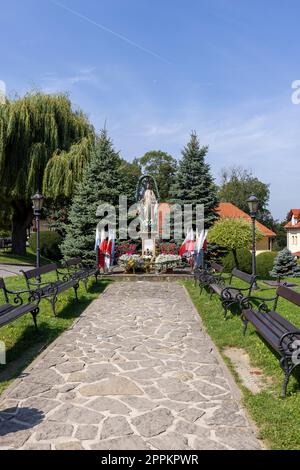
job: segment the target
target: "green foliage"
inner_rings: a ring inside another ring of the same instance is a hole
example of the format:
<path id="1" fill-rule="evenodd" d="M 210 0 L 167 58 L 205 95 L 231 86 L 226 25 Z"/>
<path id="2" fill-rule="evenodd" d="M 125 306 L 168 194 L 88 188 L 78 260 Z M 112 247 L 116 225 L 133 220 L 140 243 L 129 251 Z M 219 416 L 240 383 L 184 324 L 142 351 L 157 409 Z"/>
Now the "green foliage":
<path id="1" fill-rule="evenodd" d="M 211 227 L 218 218 L 215 209 L 218 203 L 218 199 L 214 182 L 210 172 L 210 167 L 205 160 L 208 150 L 207 146 L 201 147 L 196 133 L 193 132 L 188 143 L 182 152 L 182 158 L 179 164 L 174 184 L 171 191 L 172 198 L 172 202 L 182 204 L 204 204 L 205 228 Z"/>
<path id="2" fill-rule="evenodd" d="M 40 243 L 41 255 L 52 260 L 57 260 L 61 259 L 61 254 L 59 246 L 63 238 L 56 232 L 52 231 L 40 231 Z M 29 239 L 29 245 L 32 251 L 36 254 L 37 235 L 34 231 L 31 235 Z"/>
<path id="3" fill-rule="evenodd" d="M 56 169 L 55 174 L 59 181 L 62 177 L 68 181 L 69 172 L 74 172 L 75 179 L 79 175 L 82 164 L 81 155 L 82 147 L 76 152 L 71 149 L 72 145 L 93 136 L 93 130 L 83 113 L 73 110 L 69 98 L 64 94 L 52 95 L 37 93 L 29 93 L 25 97 L 9 102 L 0 107 L 0 140 L 2 144 L 0 148 L 0 182 L 1 192 L 13 199 L 29 199 L 36 190 L 42 187 L 45 172 L 44 190 L 46 195 L 54 190 L 51 183 L 61 183 L 52 177 L 49 168 L 53 165 L 52 157 L 56 163 L 60 159 L 62 164 Z M 58 158 L 58 149 L 63 150 Z M 65 192 L 63 186 L 59 185 L 61 191 Z M 67 159 L 65 152 L 70 152 Z M 87 157 L 83 155 L 83 160 Z"/>
<path id="4" fill-rule="evenodd" d="M 140 166 L 142 174 L 148 174 L 153 176 L 156 180 L 161 201 L 166 201 L 169 197 L 170 188 L 174 182 L 177 166 L 177 162 L 172 156 L 167 153 L 162 151 L 152 150 L 145 153 L 143 157 L 137 159 L 137 162 Z"/>
<path id="5" fill-rule="evenodd" d="M 11 237 L 11 232 L 9 230 L 1 229 L 0 232 L 0 238 L 7 238 Z"/>
<path id="6" fill-rule="evenodd" d="M 270 252 L 266 252 L 258 254 L 256 258 L 256 266 L 257 274 L 260 278 L 265 279 L 269 279 L 270 277 L 270 272 L 273 268 L 274 260 L 276 257 L 278 253 L 274 251 Z"/>
<path id="7" fill-rule="evenodd" d="M 289 276 L 292 277 L 300 277 L 300 266 L 298 265 L 294 255 L 286 248 L 279 252 L 274 261 L 273 269 L 270 273 L 271 277 L 280 278 Z"/>
<path id="8" fill-rule="evenodd" d="M 90 149 L 94 142 L 94 131 L 83 112 L 73 110 L 72 105 L 68 97 L 62 94 L 51 95 L 38 92 L 28 94 L 14 101 L 8 101 L 0 107 L 0 200 L 11 207 L 11 215 L 13 227 L 12 236 L 12 248 L 14 253 L 22 255 L 26 254 L 26 229 L 31 225 L 32 213 L 30 197 L 39 189 L 44 191 L 44 195 L 50 197 L 58 197 L 58 195 L 70 196 L 75 183 L 81 178 L 83 168 L 89 158 Z"/>
<path id="9" fill-rule="evenodd" d="M 250 274 L 252 273 L 252 258 L 250 250 L 246 248 L 241 248 L 236 250 L 237 264 L 234 257 L 233 252 L 230 252 L 219 261 L 223 265 L 226 272 L 231 272 L 232 268 L 238 267 L 241 271 L 246 272 Z"/>
<path id="10" fill-rule="evenodd" d="M 287 222 L 288 221 L 285 221 L 281 223 L 276 222 L 274 227 L 272 228 L 276 234 L 276 237 L 273 243 L 273 250 L 276 251 L 280 251 L 286 247 L 287 243 L 287 235 L 286 230 L 284 227 Z"/>
<path id="11" fill-rule="evenodd" d="M 120 179 L 123 181 L 123 187 L 124 195 L 126 195 L 128 199 L 128 204 L 129 206 L 135 203 L 135 196 L 137 184 L 139 179 L 141 175 L 141 170 L 137 160 L 136 159 L 131 163 L 123 159 L 120 159 L 121 161 L 119 168 Z"/>
<path id="12" fill-rule="evenodd" d="M 89 161 L 94 147 L 94 140 L 89 136 L 81 139 L 80 142 L 73 144 L 68 151 L 57 151 L 48 162 L 46 166 L 43 181 L 43 193 L 49 198 L 56 199 L 62 195 L 69 199 L 72 196 L 76 183 L 82 179 L 83 172 L 86 165 Z"/>
<path id="13" fill-rule="evenodd" d="M 253 194 L 259 199 L 259 205 L 258 212 L 264 212 L 268 205 L 270 193 L 269 185 L 262 182 L 252 174 L 252 172 L 239 167 L 234 167 L 229 169 L 223 169 L 221 177 L 222 179 L 218 195 L 223 202 L 230 202 L 238 207 L 245 212 L 249 214 L 249 208 L 246 200 Z"/>
<path id="14" fill-rule="evenodd" d="M 100 136 L 97 140 L 95 150 L 88 165 L 85 169 L 82 181 L 77 186 L 74 195 L 69 213 L 69 222 L 66 228 L 66 236 L 61 246 L 62 253 L 65 258 L 75 257 L 80 256 L 86 264 L 95 264 L 96 256 L 94 249 L 95 241 L 95 233 L 99 218 L 96 214 L 98 206 L 101 204 L 109 203 L 116 207 L 119 201 L 119 195 L 124 192 L 123 182 L 120 176 L 119 168 L 121 161 L 119 156 L 113 148 L 112 142 L 108 136 L 106 130 L 102 130 Z"/>
<path id="15" fill-rule="evenodd" d="M 234 260 L 234 264 L 237 268 L 242 269 L 239 263 L 239 260 L 237 254 L 238 249 L 243 248 L 249 250 L 252 240 L 252 228 L 251 223 L 243 219 L 230 218 L 226 219 L 223 219 L 216 222 L 209 232 L 208 237 L 208 242 L 212 243 L 231 251 Z M 260 231 L 256 227 L 256 241 L 260 240 L 263 236 Z M 228 256 L 228 265 L 230 265 L 230 256 Z"/>
<path id="16" fill-rule="evenodd" d="M 243 219 L 231 218 L 228 218 L 217 221 L 214 225 L 210 230 L 208 236 L 208 240 L 210 243 L 214 243 L 229 250 L 236 250 L 239 248 L 250 248 L 252 240 L 252 230 L 251 223 Z M 264 237 L 256 227 L 256 240 L 258 241 Z"/>

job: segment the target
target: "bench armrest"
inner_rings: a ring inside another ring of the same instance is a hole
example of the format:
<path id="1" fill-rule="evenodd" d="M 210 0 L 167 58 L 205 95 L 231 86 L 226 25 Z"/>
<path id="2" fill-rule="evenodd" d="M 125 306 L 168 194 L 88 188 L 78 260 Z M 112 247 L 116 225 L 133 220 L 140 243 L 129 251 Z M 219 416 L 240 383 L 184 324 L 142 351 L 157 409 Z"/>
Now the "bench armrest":
<path id="1" fill-rule="evenodd" d="M 294 351 L 297 356 L 298 361 L 298 357 L 300 353 L 300 330 L 298 329 L 299 330 L 294 330 L 287 332 L 281 336 L 281 337 L 279 341 L 279 351 L 283 353 L 284 353 L 285 348 L 283 348 L 283 341 L 290 336 L 298 335 L 299 339 L 297 344 L 295 344 L 295 340 L 291 337 L 287 345 L 287 348 L 292 354 Z M 297 352 L 298 349 L 298 354 Z"/>
<path id="2" fill-rule="evenodd" d="M 241 304 L 241 308 L 244 309 L 249 309 L 253 308 L 253 304 L 254 304 L 258 311 L 264 313 L 262 312 L 267 312 L 270 310 L 266 302 L 276 302 L 277 299 L 277 295 L 276 297 L 268 298 L 264 298 L 256 296 L 247 296 L 242 299 Z M 259 303 L 257 306 L 254 301 L 258 301 Z"/>
<path id="3" fill-rule="evenodd" d="M 41 297 L 40 293 L 35 290 L 27 289 L 29 290 L 20 290 L 16 291 L 8 289 L 5 286 L 4 293 L 5 297 L 8 302 L 9 302 L 9 296 L 13 296 L 13 303 L 16 305 L 22 305 L 24 302 L 24 298 L 23 300 L 22 294 L 28 294 L 28 301 L 31 302 L 35 302 L 39 303 L 41 298 Z"/>

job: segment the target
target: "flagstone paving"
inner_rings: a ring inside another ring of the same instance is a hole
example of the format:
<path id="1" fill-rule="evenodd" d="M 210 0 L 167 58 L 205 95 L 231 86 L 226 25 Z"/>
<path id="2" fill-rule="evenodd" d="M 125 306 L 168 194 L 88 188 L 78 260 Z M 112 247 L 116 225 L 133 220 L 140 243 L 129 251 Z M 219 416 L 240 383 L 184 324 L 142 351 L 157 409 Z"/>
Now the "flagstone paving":
<path id="1" fill-rule="evenodd" d="M 237 399 L 237 390 L 210 339 L 203 330 L 200 319 L 183 287 L 175 283 L 159 282 L 123 282 L 111 284 L 100 298 L 93 302 L 70 329 L 59 337 L 13 384 L 0 399 L 0 449 L 150 449 L 256 449 L 261 447 L 253 428 Z"/>

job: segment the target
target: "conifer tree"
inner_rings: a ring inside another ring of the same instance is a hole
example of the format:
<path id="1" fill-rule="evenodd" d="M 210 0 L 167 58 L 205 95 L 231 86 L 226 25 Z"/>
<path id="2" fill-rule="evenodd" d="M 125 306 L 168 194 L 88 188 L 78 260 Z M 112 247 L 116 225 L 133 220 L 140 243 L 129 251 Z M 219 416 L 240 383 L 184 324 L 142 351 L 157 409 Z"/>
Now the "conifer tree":
<path id="1" fill-rule="evenodd" d="M 273 269 L 270 273 L 271 276 L 276 278 L 291 277 L 300 277 L 300 267 L 297 263 L 297 261 L 292 253 L 286 248 L 280 251 L 274 261 Z"/>
<path id="2" fill-rule="evenodd" d="M 212 226 L 215 221 L 219 219 L 215 211 L 218 201 L 216 186 L 212 177 L 209 164 L 205 160 L 208 150 L 208 146 L 201 146 L 196 133 L 192 132 L 188 143 L 182 151 L 182 158 L 179 163 L 175 183 L 172 188 L 172 202 L 180 204 L 193 204 L 193 211 L 196 204 L 203 204 L 204 208 L 205 228 L 207 229 Z"/>
<path id="3" fill-rule="evenodd" d="M 119 194 L 121 194 L 123 189 L 123 183 L 120 177 L 119 167 L 121 163 L 120 155 L 115 152 L 111 139 L 108 136 L 106 130 L 102 130 L 98 139 L 93 153 L 91 159 L 84 172 L 82 180 L 77 186 L 73 198 L 68 218 L 69 222 L 66 228 L 66 236 L 61 246 L 61 250 L 65 258 L 80 256 L 86 264 L 95 264 L 96 257 L 94 249 L 95 241 L 95 233 L 96 227 L 100 218 L 96 215 L 98 206 L 104 203 L 108 203 L 117 207 L 119 200 Z"/>

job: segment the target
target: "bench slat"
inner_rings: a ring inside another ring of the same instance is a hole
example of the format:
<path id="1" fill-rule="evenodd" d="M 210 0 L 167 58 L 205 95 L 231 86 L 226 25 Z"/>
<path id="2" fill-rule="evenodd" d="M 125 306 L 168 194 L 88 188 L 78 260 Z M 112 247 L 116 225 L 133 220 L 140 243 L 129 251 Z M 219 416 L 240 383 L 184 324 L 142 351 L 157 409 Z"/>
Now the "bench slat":
<path id="1" fill-rule="evenodd" d="M 13 308 L 9 311 L 1 314 L 0 317 L 0 326 L 3 326 L 8 323 L 27 313 L 32 311 L 36 309 L 37 307 L 34 303 L 30 303 L 17 307 L 10 306 Z"/>
<path id="2" fill-rule="evenodd" d="M 277 351 L 278 351 L 279 339 L 278 335 L 276 334 L 267 326 L 265 324 L 262 320 L 263 320 L 262 316 L 266 314 L 264 314 L 258 313 L 251 310 L 245 310 L 244 309 L 243 314 L 248 321 L 253 325 L 261 336 Z"/>
<path id="3" fill-rule="evenodd" d="M 53 263 L 51 264 L 45 265 L 39 268 L 35 268 L 31 270 L 29 270 L 25 272 L 23 271 L 24 276 L 28 279 L 36 278 L 37 277 L 43 274 L 46 274 L 53 271 L 56 271 L 57 267 L 57 264 Z"/>
<path id="4" fill-rule="evenodd" d="M 215 272 L 222 273 L 222 272 L 224 269 L 225 268 L 221 265 L 214 262 L 212 262 L 210 266 L 211 266 L 211 267 Z"/>
<path id="5" fill-rule="evenodd" d="M 239 270 L 236 268 L 235 267 L 232 271 L 232 276 L 233 276 L 249 284 L 252 284 L 254 279 L 254 277 L 253 276 L 249 274 Z"/>
<path id="6" fill-rule="evenodd" d="M 295 305 L 300 306 L 300 293 L 299 293 L 295 291 L 290 288 L 283 286 L 279 286 L 277 289 L 277 295 L 295 304 Z"/>

